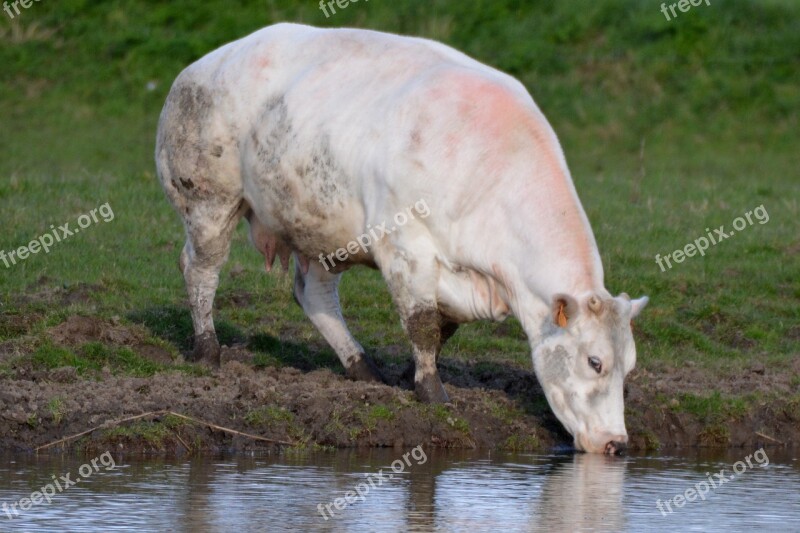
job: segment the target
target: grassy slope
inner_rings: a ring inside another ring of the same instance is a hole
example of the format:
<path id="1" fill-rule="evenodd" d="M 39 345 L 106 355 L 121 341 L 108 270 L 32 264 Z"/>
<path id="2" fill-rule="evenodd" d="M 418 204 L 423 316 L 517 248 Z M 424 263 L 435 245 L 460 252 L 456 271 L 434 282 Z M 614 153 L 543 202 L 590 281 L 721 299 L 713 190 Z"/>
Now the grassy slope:
<path id="1" fill-rule="evenodd" d="M 560 136 L 577 186 L 600 245 L 609 290 L 651 295 L 652 304 L 638 325 L 640 365 L 653 370 L 692 361 L 710 368 L 742 366 L 754 358 L 778 364 L 800 354 L 800 221 L 800 155 L 797 150 L 800 7 L 793 0 L 737 1 L 698 7 L 668 23 L 653 3 L 619 0 L 556 3 L 513 0 L 361 2 L 327 20 L 312 1 L 106 1 L 62 0 L 34 5 L 14 22 L 0 16 L 0 200 L 0 250 L 9 250 L 108 201 L 115 210 L 115 221 L 94 226 L 45 255 L 38 255 L 8 270 L 0 263 L 0 296 L 10 312 L 25 312 L 10 302 L 43 275 L 58 284 L 95 283 L 104 285 L 99 308 L 76 307 L 72 310 L 127 317 L 150 325 L 155 334 L 183 347 L 190 327 L 176 261 L 183 239 L 179 220 L 168 205 L 154 176 L 152 154 L 156 120 L 171 81 L 183 66 L 217 46 L 275 21 L 290 20 L 322 25 L 352 25 L 440 39 L 525 81 Z M 259 255 L 249 248 L 242 227 L 222 279 L 218 317 L 224 340 L 248 337 L 264 363 L 307 357 L 335 367 L 335 358 L 291 301 L 289 277 L 264 276 Z M 353 331 L 367 348 L 391 358 L 406 343 L 379 274 L 358 268 L 343 278 L 342 302 Z M 445 356 L 484 360 L 505 359 L 529 365 L 528 348 L 516 321 L 500 324 L 476 324 L 463 328 L 446 348 Z M 662 274 L 652 257 L 670 252 L 763 203 L 771 219 Z M 68 314 L 64 309 L 42 309 L 45 318 L 36 331 Z M 253 295 L 248 306 L 224 304 L 243 292 Z"/>

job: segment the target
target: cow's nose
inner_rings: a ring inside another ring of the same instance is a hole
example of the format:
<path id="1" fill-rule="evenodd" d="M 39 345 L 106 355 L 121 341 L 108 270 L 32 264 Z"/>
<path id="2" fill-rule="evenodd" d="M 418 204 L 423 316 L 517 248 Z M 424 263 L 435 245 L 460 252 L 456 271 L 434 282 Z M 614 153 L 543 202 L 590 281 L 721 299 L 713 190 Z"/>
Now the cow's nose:
<path id="1" fill-rule="evenodd" d="M 617 455 L 622 453 L 626 450 L 628 438 L 624 434 L 616 437 L 607 443 L 605 447 L 605 453 L 611 455 Z"/>

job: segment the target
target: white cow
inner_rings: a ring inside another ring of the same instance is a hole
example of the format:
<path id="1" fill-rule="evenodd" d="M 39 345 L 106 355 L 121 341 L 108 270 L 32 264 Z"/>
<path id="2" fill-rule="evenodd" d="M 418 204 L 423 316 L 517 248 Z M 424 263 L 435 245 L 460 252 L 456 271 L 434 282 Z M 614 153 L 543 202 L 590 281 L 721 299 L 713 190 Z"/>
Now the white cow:
<path id="1" fill-rule="evenodd" d="M 436 368 L 437 353 L 458 324 L 479 319 L 501 320 L 511 313 L 520 321 L 531 343 L 534 367 L 552 409 L 583 451 L 615 452 L 627 442 L 623 402 L 623 378 L 634 366 L 636 358 L 630 323 L 648 301 L 612 296 L 604 289 L 603 272 L 594 237 L 576 193 L 558 139 L 522 83 L 444 45 L 426 40 L 355 29 L 324 29 L 281 23 L 219 48 L 185 69 L 174 83 L 160 118 L 156 152 L 158 172 L 167 196 L 184 221 L 188 239 L 179 259 L 189 294 L 195 333 L 195 359 L 219 365 L 219 347 L 211 315 L 220 269 L 227 258 L 232 234 L 242 216 L 250 222 L 252 242 L 265 256 L 268 271 L 277 255 L 285 265 L 293 252 L 297 262 L 294 292 L 298 303 L 339 356 L 350 378 L 380 380 L 380 374 L 348 330 L 340 311 L 337 286 L 342 271 L 357 263 L 378 268 L 383 274 L 413 346 L 416 396 L 427 402 L 448 402 Z M 375 228 L 421 201 L 430 208 L 429 217 L 418 216 L 334 266 L 317 260 L 345 247 L 369 227 Z"/>

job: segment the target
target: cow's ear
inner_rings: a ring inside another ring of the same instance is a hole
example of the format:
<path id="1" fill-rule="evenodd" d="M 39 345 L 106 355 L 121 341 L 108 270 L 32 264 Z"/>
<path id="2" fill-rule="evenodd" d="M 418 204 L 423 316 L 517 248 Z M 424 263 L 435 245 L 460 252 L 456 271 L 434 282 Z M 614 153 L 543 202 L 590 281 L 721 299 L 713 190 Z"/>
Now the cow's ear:
<path id="1" fill-rule="evenodd" d="M 551 315 L 555 325 L 561 328 L 565 328 L 572 324 L 578 313 L 578 302 L 572 297 L 565 294 L 558 294 L 553 297 L 551 309 Z"/>
<path id="2" fill-rule="evenodd" d="M 637 317 L 646 306 L 650 299 L 646 296 L 641 297 L 641 298 L 631 301 L 631 320 Z"/>

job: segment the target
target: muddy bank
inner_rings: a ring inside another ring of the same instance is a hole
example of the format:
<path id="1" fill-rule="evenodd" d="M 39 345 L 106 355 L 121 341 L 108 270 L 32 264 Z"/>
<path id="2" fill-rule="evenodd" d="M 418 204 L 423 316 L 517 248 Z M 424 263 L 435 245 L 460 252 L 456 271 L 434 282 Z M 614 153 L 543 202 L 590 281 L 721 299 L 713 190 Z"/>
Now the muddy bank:
<path id="1" fill-rule="evenodd" d="M 181 454 L 222 451 L 260 451 L 274 446 L 246 435 L 291 442 L 300 448 L 428 445 L 437 447 L 545 450 L 571 442 L 552 414 L 531 369 L 500 362 L 464 362 L 442 358 L 439 369 L 452 403 L 446 406 L 426 406 L 415 401 L 405 364 L 378 363 L 391 385 L 352 382 L 328 368 L 256 367 L 253 354 L 244 347 L 224 348 L 222 369 L 209 371 L 173 362 L 174 353 L 149 339 L 144 328 L 99 318 L 74 316 L 44 332 L 54 350 L 63 349 L 87 356 L 77 364 L 47 368 L 42 365 L 43 352 L 27 353 L 24 319 L 4 317 L 5 328 L 16 327 L 23 337 L 0 344 L 0 449 L 26 451 L 90 429 L 88 434 L 48 449 L 86 451 L 111 449 L 130 452 Z M 691 367 L 658 371 L 634 370 L 626 385 L 627 422 L 633 449 L 667 449 L 678 446 L 720 447 L 793 446 L 800 436 L 800 357 L 784 368 L 766 368 L 757 364 L 747 371 L 724 377 Z M 201 421 L 191 421 L 162 413 L 119 424 L 119 419 L 156 411 L 173 411 Z"/>

